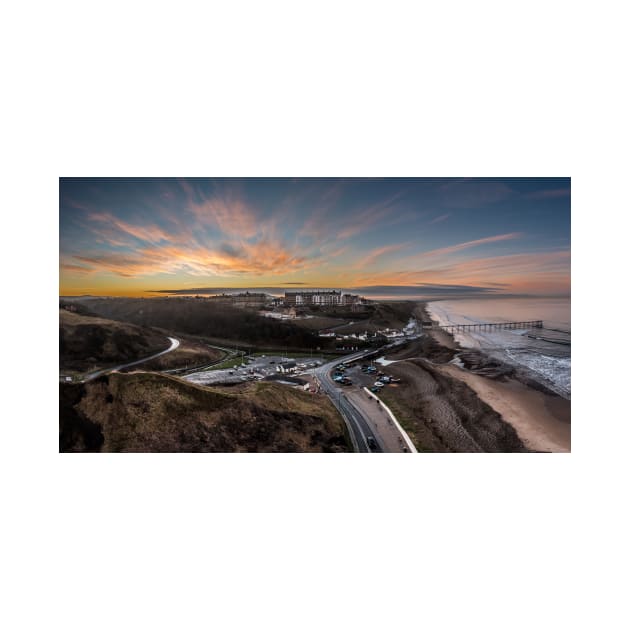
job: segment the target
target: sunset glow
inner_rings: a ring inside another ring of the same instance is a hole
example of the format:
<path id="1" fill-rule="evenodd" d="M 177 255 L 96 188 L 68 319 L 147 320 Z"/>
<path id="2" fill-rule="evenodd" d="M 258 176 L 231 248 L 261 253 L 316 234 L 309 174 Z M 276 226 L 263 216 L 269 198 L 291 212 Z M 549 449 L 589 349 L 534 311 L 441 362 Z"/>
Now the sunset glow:
<path id="1" fill-rule="evenodd" d="M 224 289 L 265 288 L 278 292 L 292 288 L 326 287 L 358 290 L 368 296 L 415 295 L 427 296 L 524 294 L 568 295 L 570 291 L 570 179 L 242 179 L 60 179 L 60 295 L 156 296 L 171 292 L 210 292 Z"/>

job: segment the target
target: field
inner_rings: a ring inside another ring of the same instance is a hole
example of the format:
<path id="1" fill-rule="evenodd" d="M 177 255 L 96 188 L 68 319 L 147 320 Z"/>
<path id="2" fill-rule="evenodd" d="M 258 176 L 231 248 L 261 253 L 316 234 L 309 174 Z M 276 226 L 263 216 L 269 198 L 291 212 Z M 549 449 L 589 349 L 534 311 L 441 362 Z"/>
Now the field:
<path id="1" fill-rule="evenodd" d="M 241 355 L 231 358 L 216 364 L 208 368 L 212 370 L 217 370 L 233 368 L 241 365 L 244 361 L 243 357 Z"/>
<path id="2" fill-rule="evenodd" d="M 211 348 L 204 344 L 199 342 L 182 339 L 179 347 L 175 350 L 142 365 L 143 370 L 153 370 L 160 371 L 181 368 L 192 368 L 196 366 L 201 367 L 219 360 L 225 353 L 215 348 Z"/>
<path id="3" fill-rule="evenodd" d="M 289 320 L 297 326 L 311 330 L 316 330 L 318 331 L 336 327 L 344 324 L 346 320 L 338 318 L 319 316 L 308 317 L 308 318 Z"/>

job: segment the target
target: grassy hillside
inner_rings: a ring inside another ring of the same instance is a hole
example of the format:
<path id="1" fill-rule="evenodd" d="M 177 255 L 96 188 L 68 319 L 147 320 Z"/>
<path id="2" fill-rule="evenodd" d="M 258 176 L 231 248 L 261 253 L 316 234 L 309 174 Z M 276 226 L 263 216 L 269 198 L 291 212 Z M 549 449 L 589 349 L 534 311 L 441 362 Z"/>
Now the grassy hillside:
<path id="1" fill-rule="evenodd" d="M 121 364 L 159 352 L 168 348 L 171 344 L 165 335 L 137 326 L 60 309 L 59 333 L 60 337 L 60 368 L 69 370 L 84 371 Z"/>
<path id="2" fill-rule="evenodd" d="M 147 371 L 160 371 L 179 368 L 190 368 L 198 366 L 204 366 L 217 361 L 226 353 L 210 347 L 202 343 L 185 339 L 181 339 L 180 346 L 173 351 L 162 355 L 152 360 L 142 364 L 142 370 Z"/>
<path id="3" fill-rule="evenodd" d="M 466 385 L 460 381 L 442 374 L 428 361 L 421 359 L 407 359 L 387 366 L 385 372 L 402 380 L 402 384 L 384 388 L 379 395 L 395 414 L 419 450 L 446 452 L 523 452 L 527 450 L 522 443 L 513 427 L 504 421 L 500 415 L 484 402 Z"/>
<path id="4" fill-rule="evenodd" d="M 370 318 L 371 323 L 375 324 L 381 327 L 398 328 L 405 326 L 408 322 L 410 317 L 413 316 L 418 303 L 411 301 L 392 301 L 390 302 L 379 302 L 375 303 L 373 312 Z"/>
<path id="5" fill-rule="evenodd" d="M 177 333 L 188 334 L 215 339 L 232 340 L 240 344 L 244 344 L 301 348 L 315 348 L 322 345 L 322 341 L 312 332 L 289 323 L 259 316 L 257 312 L 234 307 L 228 304 L 210 300 L 169 297 L 170 298 L 119 298 L 93 299 L 88 302 L 90 310 L 101 316 L 134 324 L 159 328 Z"/>
<path id="6" fill-rule="evenodd" d="M 173 377 L 150 373 L 116 374 L 106 375 L 86 384 L 60 384 L 60 451 L 67 452 L 340 452 L 348 450 L 344 437 L 343 422 L 328 399 L 272 383 L 251 383 L 231 389 L 229 393 L 194 385 Z"/>

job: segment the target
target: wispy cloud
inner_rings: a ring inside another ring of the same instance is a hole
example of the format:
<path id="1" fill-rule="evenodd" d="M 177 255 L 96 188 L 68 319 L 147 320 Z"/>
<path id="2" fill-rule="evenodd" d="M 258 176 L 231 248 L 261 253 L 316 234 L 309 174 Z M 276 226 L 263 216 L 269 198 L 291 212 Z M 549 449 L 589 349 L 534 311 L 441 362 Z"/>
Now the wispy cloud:
<path id="1" fill-rule="evenodd" d="M 112 252 L 101 254 L 77 254 L 73 256 L 74 260 L 80 262 L 87 271 L 101 271 L 115 274 L 124 277 L 134 277 L 182 272 L 192 275 L 223 275 L 227 276 L 243 274 L 259 275 L 263 274 L 278 275 L 305 270 L 314 262 L 285 249 L 280 244 L 263 241 L 243 245 L 238 249 L 225 248 L 213 251 L 200 248 L 184 248 L 173 246 L 146 248 L 133 252 Z"/>
<path id="2" fill-rule="evenodd" d="M 490 276 L 493 282 L 502 281 L 504 277 L 523 275 L 535 276 L 541 273 L 568 273 L 570 269 L 570 250 L 561 250 L 561 251 L 514 254 L 480 258 L 460 262 L 451 266 L 450 270 L 453 275 L 458 275 L 465 277 L 482 274 Z"/>
<path id="3" fill-rule="evenodd" d="M 107 229 L 113 227 L 118 229 L 120 233 L 129 235 L 141 241 L 156 244 L 162 242 L 169 242 L 173 240 L 173 235 L 166 232 L 158 226 L 152 224 L 134 225 L 117 217 L 110 213 L 96 213 L 94 212 L 89 214 L 88 219 L 95 222 L 104 224 Z"/>
<path id="4" fill-rule="evenodd" d="M 364 267 L 368 267 L 372 265 L 380 258 L 387 255 L 401 250 L 409 246 L 408 242 L 400 244 L 396 244 L 384 246 L 373 250 L 368 256 L 360 261 L 356 266 L 363 268 Z"/>
<path id="5" fill-rule="evenodd" d="M 418 258 L 422 258 L 444 256 L 468 249 L 491 243 L 516 239 L 522 236 L 522 233 L 514 232 L 512 233 L 502 234 L 456 244 L 449 246 L 421 253 Z"/>
<path id="6" fill-rule="evenodd" d="M 482 286 L 468 285 L 440 285 L 428 283 L 423 284 L 401 285 L 373 285 L 353 287 L 353 290 L 358 291 L 366 295 L 377 295 L 384 294 L 389 295 L 412 296 L 458 296 L 474 294 L 493 294 L 497 292 L 497 288 L 491 288 Z"/>
<path id="7" fill-rule="evenodd" d="M 400 191 L 386 200 L 375 204 L 365 209 L 350 215 L 349 220 L 343 228 L 339 231 L 337 235 L 339 239 L 347 239 L 373 228 L 378 224 L 392 215 L 396 210 L 396 203 L 404 195 L 404 191 Z"/>
<path id="8" fill-rule="evenodd" d="M 435 218 L 431 221 L 430 220 L 429 225 L 433 225 L 434 224 L 439 223 L 447 219 L 452 215 L 449 214 L 444 214 Z"/>
<path id="9" fill-rule="evenodd" d="M 519 292 L 526 288 L 530 292 L 537 285 L 558 291 L 567 291 L 570 284 L 570 250 L 549 252 L 525 253 L 486 257 L 456 262 L 447 262 L 437 268 L 416 267 L 393 271 L 387 270 L 371 273 L 367 271 L 356 276 L 356 286 L 393 285 L 449 285 L 456 284 L 476 286 L 485 286 L 505 291 Z"/>
<path id="10" fill-rule="evenodd" d="M 402 190 L 381 201 L 376 202 L 366 207 L 357 207 L 353 209 L 335 213 L 335 205 L 338 198 L 333 195 L 329 202 L 316 205 L 299 232 L 299 236 L 319 239 L 327 238 L 332 232 L 337 239 L 346 240 L 364 232 L 371 230 L 382 222 L 394 216 L 397 210 L 397 204 L 406 192 Z M 407 214 L 405 218 L 409 218 Z"/>
<path id="11" fill-rule="evenodd" d="M 65 263 L 60 263 L 60 269 L 64 271 L 81 274 L 88 274 L 94 272 L 94 268 L 77 265 L 73 264 Z"/>
<path id="12" fill-rule="evenodd" d="M 217 228 L 224 235 L 235 236 L 246 239 L 251 238 L 262 232 L 269 224 L 262 221 L 260 216 L 245 202 L 237 190 L 233 187 L 223 185 L 211 195 L 205 193 L 186 180 L 182 180 L 180 184 L 187 197 L 187 208 L 201 225 L 210 225 Z"/>
<path id="13" fill-rule="evenodd" d="M 190 286 L 196 284 L 276 284 L 280 286 L 372 286 L 432 285 L 432 291 L 458 286 L 483 287 L 505 292 L 540 281 L 545 287 L 568 285 L 570 259 L 556 250 L 569 248 L 568 220 L 564 237 L 558 219 L 518 214 L 541 204 L 561 211 L 563 222 L 568 216 L 570 180 L 563 178 L 542 181 L 504 180 L 327 180 L 186 180 L 112 181 L 60 184 L 60 270 L 65 286 L 84 286 L 86 277 L 97 286 L 157 287 L 160 275 L 171 276 L 162 286 Z M 466 241 L 465 223 L 452 220 L 456 212 L 458 218 L 475 214 L 475 232 Z M 511 210 L 502 215 L 494 205 L 509 199 Z M 124 283 L 120 278 L 155 278 L 136 283 Z"/>

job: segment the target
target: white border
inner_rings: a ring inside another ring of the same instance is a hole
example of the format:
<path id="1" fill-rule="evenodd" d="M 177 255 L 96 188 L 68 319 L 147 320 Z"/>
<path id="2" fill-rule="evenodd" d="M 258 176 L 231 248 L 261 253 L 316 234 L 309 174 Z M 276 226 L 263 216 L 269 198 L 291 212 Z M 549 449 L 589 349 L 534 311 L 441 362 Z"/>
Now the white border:
<path id="1" fill-rule="evenodd" d="M 625 228 L 627 109 L 624 60 L 628 57 L 623 4 L 605 1 L 597 6 L 553 1 L 528 3 L 323 2 L 316 5 L 284 2 L 182 3 L 112 2 L 105 6 L 64 1 L 13 3 L 3 11 L 4 95 L 3 106 L 4 266 L 3 458 L 3 567 L 5 603 L 1 612 L 4 627 L 189 628 L 401 627 L 419 623 L 431 628 L 561 628 L 587 624 L 616 629 L 629 625 L 618 571 L 627 557 L 625 504 L 627 469 L 626 377 L 621 324 L 604 328 L 593 323 L 623 320 L 627 240 Z M 56 453 L 58 176 L 572 176 L 573 234 L 573 453 L 569 455 L 444 455 L 380 458 L 345 456 L 69 456 Z"/>

